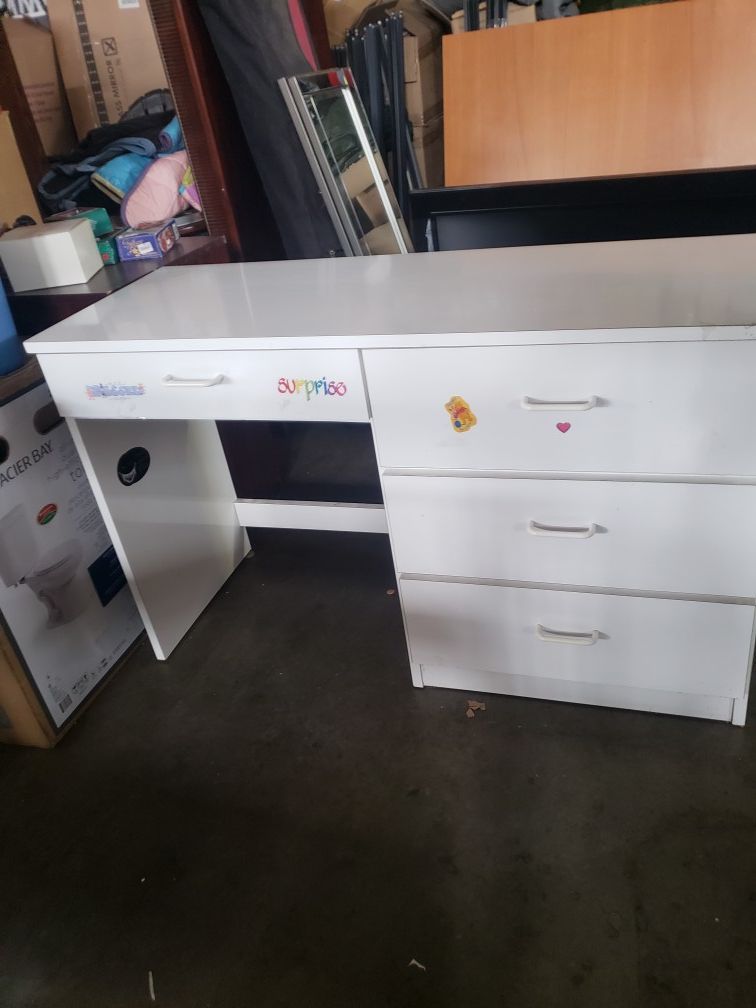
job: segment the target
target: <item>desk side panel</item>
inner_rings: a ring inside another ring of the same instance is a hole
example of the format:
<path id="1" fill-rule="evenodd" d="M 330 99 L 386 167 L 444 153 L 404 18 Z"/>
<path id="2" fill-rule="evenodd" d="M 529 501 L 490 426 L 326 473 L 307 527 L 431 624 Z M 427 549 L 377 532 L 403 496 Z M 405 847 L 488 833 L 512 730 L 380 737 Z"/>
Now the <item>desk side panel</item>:
<path id="1" fill-rule="evenodd" d="M 245 531 L 239 525 L 234 508 L 235 494 L 215 423 L 207 420 L 150 422 L 124 420 L 94 421 L 68 420 L 70 427 L 105 522 L 130 585 L 157 658 L 167 657 L 244 557 L 249 547 Z M 145 449 L 150 461 L 144 473 L 145 454 L 126 455 L 134 449 Z"/>

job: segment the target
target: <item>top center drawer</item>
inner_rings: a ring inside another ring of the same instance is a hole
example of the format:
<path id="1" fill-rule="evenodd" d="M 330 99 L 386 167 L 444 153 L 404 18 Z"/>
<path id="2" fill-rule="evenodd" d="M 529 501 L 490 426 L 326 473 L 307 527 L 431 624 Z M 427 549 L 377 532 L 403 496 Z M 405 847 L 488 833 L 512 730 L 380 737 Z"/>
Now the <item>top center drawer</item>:
<path id="1" fill-rule="evenodd" d="M 678 343 L 579 344 L 551 346 L 368 350 L 364 356 L 379 461 L 382 467 L 611 473 L 749 475 L 756 472 L 752 435 L 756 425 L 756 396 L 753 392 L 753 376 L 756 371 L 756 341 Z"/>
<path id="2" fill-rule="evenodd" d="M 153 352 L 72 354 L 46 354 L 41 357 L 42 368 L 61 415 L 80 418 L 215 419 L 360 422 L 369 420 L 358 351 L 354 350 L 291 350 Z"/>

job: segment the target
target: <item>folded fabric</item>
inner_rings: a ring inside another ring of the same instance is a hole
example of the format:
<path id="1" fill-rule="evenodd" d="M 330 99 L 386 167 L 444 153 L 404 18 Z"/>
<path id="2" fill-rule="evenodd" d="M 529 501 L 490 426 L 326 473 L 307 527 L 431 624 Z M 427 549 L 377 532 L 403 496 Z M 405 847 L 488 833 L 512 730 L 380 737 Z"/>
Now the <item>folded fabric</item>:
<path id="1" fill-rule="evenodd" d="M 147 138 L 137 136 L 120 138 L 102 148 L 96 153 L 76 161 L 56 163 L 38 184 L 38 192 L 41 199 L 51 212 L 66 210 L 76 206 L 82 193 L 90 188 L 92 175 L 118 156 L 128 153 L 140 155 L 146 163 L 156 154 L 155 144 Z"/>
<path id="2" fill-rule="evenodd" d="M 75 149 L 54 159 L 56 163 L 77 163 L 87 158 L 98 155 L 113 144 L 132 141 L 147 142 L 153 153 L 157 150 L 161 132 L 174 116 L 174 112 L 160 112 L 105 125 L 91 130 Z"/>
<path id="3" fill-rule="evenodd" d="M 174 117 L 163 129 L 160 134 L 158 146 L 162 153 L 171 153 L 179 150 L 183 150 L 185 146 L 181 127 L 178 118 Z"/>
<path id="4" fill-rule="evenodd" d="M 192 167 L 189 165 L 184 174 L 179 190 L 180 194 L 183 195 L 193 209 L 201 211 L 202 207 L 198 188 L 195 181 Z"/>
<path id="5" fill-rule="evenodd" d="M 92 183 L 117 202 L 121 202 L 126 194 L 132 189 L 147 167 L 153 163 L 151 159 L 135 153 L 127 153 L 114 158 L 106 163 L 96 172 L 92 176 Z"/>
<path id="6" fill-rule="evenodd" d="M 160 156 L 147 167 L 124 198 L 121 207 L 121 218 L 128 227 L 137 227 L 167 220 L 174 217 L 189 206 L 189 202 L 180 191 L 184 175 L 188 167 L 188 156 L 185 150 L 174 153 Z"/>

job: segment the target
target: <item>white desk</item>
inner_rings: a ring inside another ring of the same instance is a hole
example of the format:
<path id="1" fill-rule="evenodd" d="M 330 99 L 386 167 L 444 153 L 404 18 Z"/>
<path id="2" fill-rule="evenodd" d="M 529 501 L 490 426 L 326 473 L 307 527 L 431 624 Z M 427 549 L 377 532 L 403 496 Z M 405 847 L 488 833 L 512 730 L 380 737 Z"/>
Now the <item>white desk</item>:
<path id="1" fill-rule="evenodd" d="M 159 271 L 28 341 L 70 426 L 158 658 L 166 657 L 248 551 L 245 525 L 391 532 L 414 682 L 744 722 L 752 657 L 756 585 L 756 394 L 756 235 L 314 261 L 186 267 Z M 214 421 L 223 419 L 372 422 L 386 507 L 236 500 Z M 150 467 L 118 479 L 117 460 L 135 446 L 148 450 Z"/>

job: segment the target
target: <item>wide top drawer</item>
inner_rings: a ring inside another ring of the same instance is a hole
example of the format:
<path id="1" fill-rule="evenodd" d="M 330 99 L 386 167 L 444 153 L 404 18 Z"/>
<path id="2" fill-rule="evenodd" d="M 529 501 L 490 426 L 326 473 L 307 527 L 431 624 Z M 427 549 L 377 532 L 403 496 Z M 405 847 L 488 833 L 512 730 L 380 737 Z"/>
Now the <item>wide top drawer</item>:
<path id="1" fill-rule="evenodd" d="M 756 341 L 618 344 L 365 351 L 364 356 L 379 462 L 383 467 L 493 470 L 665 474 L 750 475 L 756 471 L 752 434 L 756 424 L 756 397 L 753 393 L 753 376 L 756 371 Z"/>
<path id="2" fill-rule="evenodd" d="M 351 350 L 293 350 L 283 351 L 162 352 L 42 355 L 39 361 L 61 414 L 77 418 L 222 419 L 359 422 L 369 420 L 358 352 Z"/>

